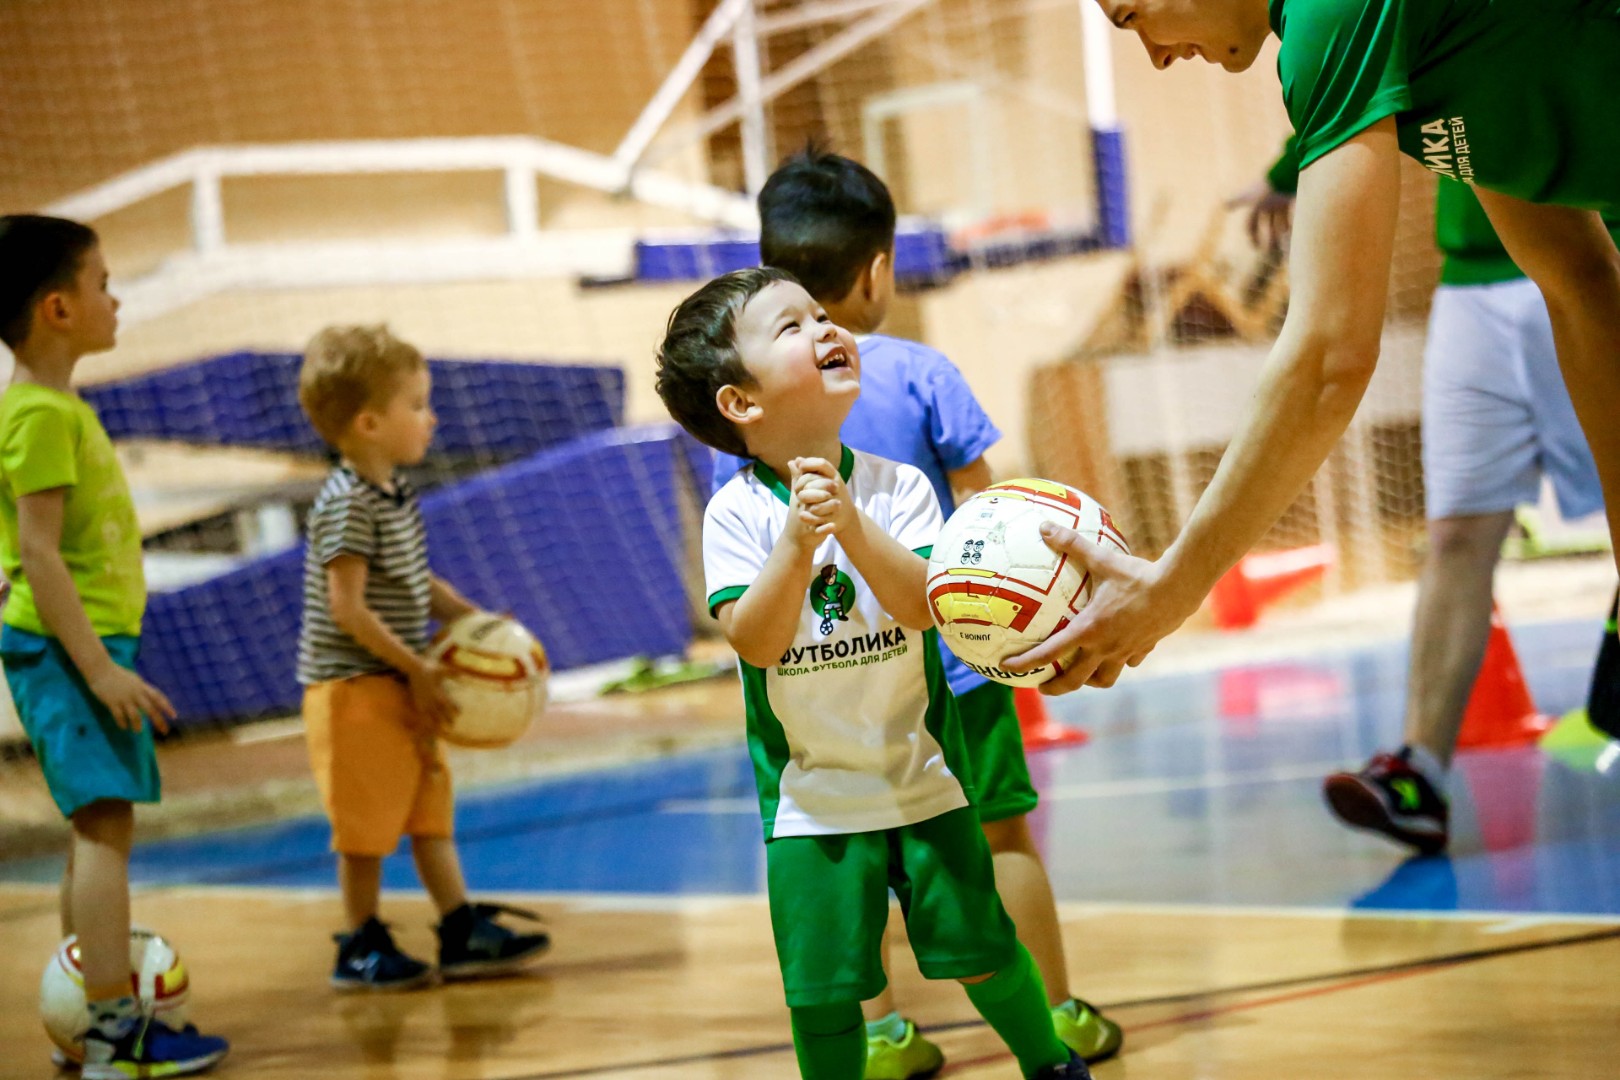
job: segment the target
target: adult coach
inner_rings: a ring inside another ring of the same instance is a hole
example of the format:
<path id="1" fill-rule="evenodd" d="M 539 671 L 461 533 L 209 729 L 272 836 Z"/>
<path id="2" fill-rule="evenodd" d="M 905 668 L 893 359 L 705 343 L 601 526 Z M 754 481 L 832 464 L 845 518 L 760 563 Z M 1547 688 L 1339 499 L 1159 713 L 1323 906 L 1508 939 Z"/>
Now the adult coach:
<path id="1" fill-rule="evenodd" d="M 1611 535 L 1620 517 L 1620 314 L 1620 254 L 1596 211 L 1620 212 L 1620 0 L 1259 0 L 1097 0 L 1114 25 L 1138 34 L 1158 68 L 1197 56 L 1237 73 L 1251 66 L 1270 32 L 1278 34 L 1282 93 L 1298 139 L 1301 169 L 1292 241 L 1290 310 L 1248 410 L 1210 484 L 1176 541 L 1153 563 L 1077 543 L 1074 534 L 1058 529 L 1048 540 L 1085 564 L 1100 582 L 1086 613 L 1043 645 L 1007 662 L 1011 669 L 1031 668 L 1075 653 L 1067 669 L 1044 688 L 1058 694 L 1086 685 L 1109 686 L 1195 611 L 1214 584 L 1282 514 L 1347 428 L 1377 362 L 1398 205 L 1400 152 L 1415 158 L 1450 182 L 1471 183 L 1514 262 L 1540 287 L 1551 316 L 1561 369 L 1602 478 Z"/>

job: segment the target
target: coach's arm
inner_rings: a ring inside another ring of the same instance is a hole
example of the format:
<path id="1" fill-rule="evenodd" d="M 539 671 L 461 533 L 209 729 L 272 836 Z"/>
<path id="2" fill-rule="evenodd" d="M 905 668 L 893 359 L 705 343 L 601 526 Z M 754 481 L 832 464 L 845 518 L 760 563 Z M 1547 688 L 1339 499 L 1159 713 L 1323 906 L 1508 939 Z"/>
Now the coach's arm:
<path id="1" fill-rule="evenodd" d="M 1058 694 L 1086 685 L 1111 686 L 1124 666 L 1139 664 L 1157 643 L 1194 613 L 1220 576 L 1257 542 L 1297 496 L 1347 428 L 1377 363 L 1398 208 L 1399 162 L 1394 120 L 1385 118 L 1301 171 L 1292 238 L 1290 308 L 1250 405 L 1213 478 L 1178 538 L 1155 563 L 1119 554 L 1055 527 L 1047 543 L 1076 557 L 1099 582 L 1091 602 L 1069 626 L 1038 647 L 1004 663 L 1009 670 L 1028 670 L 1057 660 L 1065 671 L 1042 688 Z"/>

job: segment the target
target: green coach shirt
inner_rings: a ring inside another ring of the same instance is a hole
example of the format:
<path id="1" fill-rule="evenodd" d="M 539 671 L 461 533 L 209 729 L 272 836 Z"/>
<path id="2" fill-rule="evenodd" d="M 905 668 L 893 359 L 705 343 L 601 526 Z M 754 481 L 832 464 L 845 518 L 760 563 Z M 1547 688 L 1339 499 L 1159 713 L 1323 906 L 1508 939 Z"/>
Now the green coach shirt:
<path id="1" fill-rule="evenodd" d="M 1441 274 L 1441 284 L 1460 286 L 1491 284 L 1519 279 L 1525 276 L 1507 253 L 1484 209 L 1471 187 L 1461 183 L 1438 183 L 1435 222 L 1436 244 L 1444 256 Z M 1273 191 L 1291 195 L 1297 193 L 1298 167 L 1297 137 L 1290 135 L 1282 152 L 1267 172 L 1267 182 Z M 1605 215 L 1605 220 L 1616 243 L 1620 246 L 1620 216 Z"/>
<path id="2" fill-rule="evenodd" d="M 131 493 L 107 433 L 92 409 L 79 396 L 31 383 L 9 386 L 0 400 L 0 567 L 12 585 L 3 613 L 4 624 L 41 635 L 50 635 L 36 608 L 32 587 L 22 571 L 18 524 L 19 497 L 56 488 L 64 489 L 63 523 L 59 549 L 94 629 L 100 635 L 139 635 L 146 597 L 140 532 Z"/>
<path id="3" fill-rule="evenodd" d="M 1440 175 L 1535 202 L 1620 212 L 1620 0 L 1270 0 L 1270 21 L 1281 42 L 1278 65 L 1286 105 L 1298 139 L 1302 168 L 1384 117 L 1395 117 L 1402 151 Z"/>

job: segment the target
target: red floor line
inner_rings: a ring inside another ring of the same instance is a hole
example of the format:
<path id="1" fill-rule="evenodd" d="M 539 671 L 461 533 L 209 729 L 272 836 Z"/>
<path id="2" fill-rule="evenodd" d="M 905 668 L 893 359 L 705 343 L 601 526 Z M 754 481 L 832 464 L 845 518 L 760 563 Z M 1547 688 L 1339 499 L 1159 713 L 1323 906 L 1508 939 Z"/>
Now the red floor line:
<path id="1" fill-rule="evenodd" d="M 1312 998 L 1424 974 L 1455 964 L 1451 960 L 1441 960 L 1432 964 L 1375 974 L 1227 1005 L 1196 1010 L 1157 1020 L 1125 1026 L 1127 1041 L 1130 1034 L 1156 1028 L 1196 1023 L 1224 1015 Z M 949 1074 L 961 1068 L 987 1064 L 1010 1059 L 1012 1055 L 1006 1049 L 991 1054 L 965 1059 L 951 1059 L 940 1074 Z"/>

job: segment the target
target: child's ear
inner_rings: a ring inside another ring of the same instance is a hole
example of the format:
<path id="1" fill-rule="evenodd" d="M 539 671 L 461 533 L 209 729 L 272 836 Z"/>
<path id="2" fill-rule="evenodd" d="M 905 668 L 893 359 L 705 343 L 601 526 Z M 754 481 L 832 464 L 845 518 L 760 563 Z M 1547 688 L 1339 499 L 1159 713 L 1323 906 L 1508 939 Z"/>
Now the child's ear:
<path id="1" fill-rule="evenodd" d="M 862 272 L 859 284 L 863 294 L 869 300 L 876 299 L 879 292 L 879 284 L 884 278 L 884 274 L 891 269 L 892 252 L 884 251 L 874 255 Z"/>
<path id="2" fill-rule="evenodd" d="M 734 384 L 728 384 L 721 387 L 716 394 L 716 405 L 723 417 L 734 424 L 747 424 L 755 422 L 763 415 L 762 407 L 752 399 L 747 390 Z"/>
<path id="3" fill-rule="evenodd" d="M 377 412 L 369 408 L 363 408 L 355 417 L 352 428 L 356 433 L 366 437 L 374 436 L 381 423 L 381 418 Z"/>
<path id="4" fill-rule="evenodd" d="M 63 330 L 71 320 L 72 310 L 68 296 L 61 290 L 49 292 L 37 302 L 34 315 L 54 330 Z"/>

